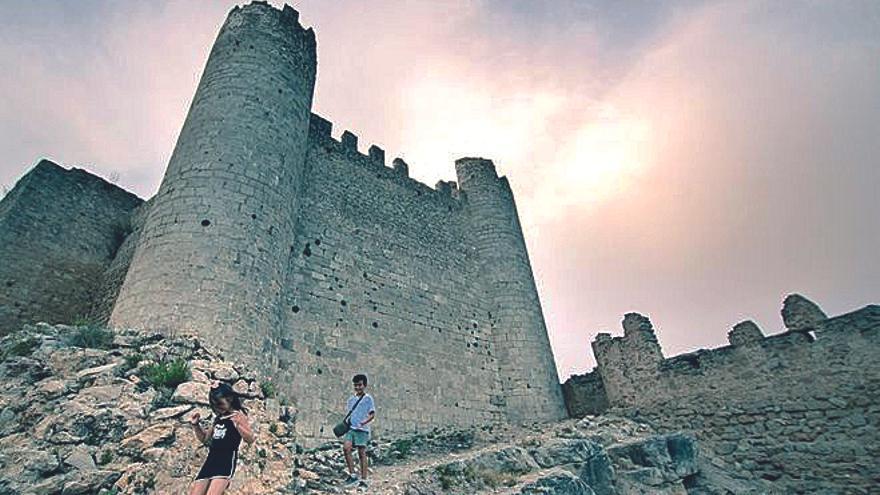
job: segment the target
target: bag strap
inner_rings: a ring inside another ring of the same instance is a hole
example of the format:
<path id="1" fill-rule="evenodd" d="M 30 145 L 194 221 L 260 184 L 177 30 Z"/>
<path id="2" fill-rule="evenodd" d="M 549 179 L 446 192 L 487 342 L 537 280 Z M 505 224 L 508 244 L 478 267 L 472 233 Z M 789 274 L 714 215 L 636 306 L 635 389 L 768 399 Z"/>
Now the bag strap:
<path id="1" fill-rule="evenodd" d="M 352 407 L 344 418 L 343 421 L 344 422 L 349 419 L 349 418 L 353 412 L 357 407 L 362 399 L 367 395 L 365 394 L 361 396 L 360 396 L 356 402 Z"/>

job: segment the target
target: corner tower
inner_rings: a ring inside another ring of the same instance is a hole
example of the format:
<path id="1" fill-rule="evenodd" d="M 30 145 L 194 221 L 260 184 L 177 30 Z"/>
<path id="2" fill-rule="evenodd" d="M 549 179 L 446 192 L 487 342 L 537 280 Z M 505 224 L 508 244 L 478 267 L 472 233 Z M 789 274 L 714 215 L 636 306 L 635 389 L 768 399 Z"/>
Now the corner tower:
<path id="1" fill-rule="evenodd" d="M 287 5 L 281 11 L 262 1 L 232 9 L 217 37 L 157 195 L 153 199 L 140 240 L 110 319 L 110 325 L 176 331 L 191 331 L 221 349 L 263 365 L 271 364 L 260 356 L 272 347 L 281 318 L 279 305 L 281 290 L 293 243 L 295 213 L 301 185 L 316 70 L 316 48 L 313 30 L 301 27 L 297 12 Z"/>
<path id="2" fill-rule="evenodd" d="M 551 420 L 563 418 L 566 414 L 559 381 L 513 195 L 506 177 L 499 178 L 492 160 L 478 158 L 463 158 L 455 161 L 458 182 L 465 197 L 466 230 L 472 235 L 479 262 L 479 277 L 489 302 L 501 384 L 508 416 L 512 421 Z"/>

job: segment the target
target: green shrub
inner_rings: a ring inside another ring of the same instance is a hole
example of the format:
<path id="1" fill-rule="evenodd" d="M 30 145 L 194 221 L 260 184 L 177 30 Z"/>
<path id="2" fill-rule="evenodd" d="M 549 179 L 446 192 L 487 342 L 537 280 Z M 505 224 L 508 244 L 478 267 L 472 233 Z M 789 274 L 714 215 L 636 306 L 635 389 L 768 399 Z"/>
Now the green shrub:
<path id="1" fill-rule="evenodd" d="M 127 371 L 136 368 L 139 363 L 144 359 L 143 355 L 139 353 L 135 353 L 124 356 L 124 360 L 123 371 Z"/>
<path id="2" fill-rule="evenodd" d="M 142 369 L 140 378 L 156 389 L 167 388 L 173 391 L 178 385 L 191 379 L 191 373 L 188 362 L 181 358 L 168 362 L 162 362 L 153 364 L 146 366 Z"/>
<path id="3" fill-rule="evenodd" d="M 270 381 L 266 381 L 261 383 L 260 387 L 263 394 L 266 398 L 272 398 L 276 396 L 276 391 L 274 383 Z"/>
<path id="4" fill-rule="evenodd" d="M 73 332 L 66 337 L 67 344 L 75 347 L 101 349 L 108 349 L 112 347 L 114 335 L 111 330 L 99 326 L 91 325 L 86 325 L 82 326 L 77 326 Z"/>
<path id="5" fill-rule="evenodd" d="M 405 439 L 398 439 L 392 442 L 391 446 L 391 450 L 395 450 L 400 452 L 401 457 L 408 456 L 412 451 L 414 444 L 412 439 L 407 438 Z"/>
<path id="6" fill-rule="evenodd" d="M 2 352 L 2 359 L 4 360 L 10 357 L 23 356 L 30 356 L 39 344 L 38 340 L 33 338 L 26 338 L 15 342 Z"/>

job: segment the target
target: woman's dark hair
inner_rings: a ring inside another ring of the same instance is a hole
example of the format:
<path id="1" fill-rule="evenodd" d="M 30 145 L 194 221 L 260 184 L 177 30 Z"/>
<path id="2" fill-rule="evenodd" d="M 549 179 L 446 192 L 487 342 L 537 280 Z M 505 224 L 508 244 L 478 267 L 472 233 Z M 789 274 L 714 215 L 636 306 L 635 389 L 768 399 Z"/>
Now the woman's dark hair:
<path id="1" fill-rule="evenodd" d="M 224 382 L 220 382 L 218 385 L 211 388 L 209 394 L 209 403 L 213 411 L 218 415 L 217 406 L 217 401 L 222 398 L 228 399 L 230 404 L 230 409 L 240 411 L 247 413 L 247 409 L 242 404 L 239 394 L 228 384 Z"/>

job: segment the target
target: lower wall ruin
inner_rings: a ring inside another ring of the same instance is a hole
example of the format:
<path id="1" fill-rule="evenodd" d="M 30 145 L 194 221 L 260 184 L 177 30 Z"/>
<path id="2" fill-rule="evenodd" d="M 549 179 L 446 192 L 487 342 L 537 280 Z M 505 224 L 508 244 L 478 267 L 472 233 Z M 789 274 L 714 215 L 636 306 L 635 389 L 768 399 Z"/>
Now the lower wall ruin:
<path id="1" fill-rule="evenodd" d="M 738 471 L 773 482 L 781 493 L 872 493 L 880 482 L 880 428 L 880 306 L 874 305 L 829 319 L 816 306 L 799 296 L 789 296 L 782 311 L 788 332 L 765 338 L 753 322 L 741 322 L 729 333 L 730 346 L 664 358 L 649 320 L 639 314 L 628 314 L 624 320 L 624 337 L 600 334 L 592 345 L 599 366 L 590 374 L 570 379 L 564 386 L 571 414 L 580 415 L 608 410 L 639 418 L 661 428 L 693 430 L 706 447 L 725 457 Z"/>

